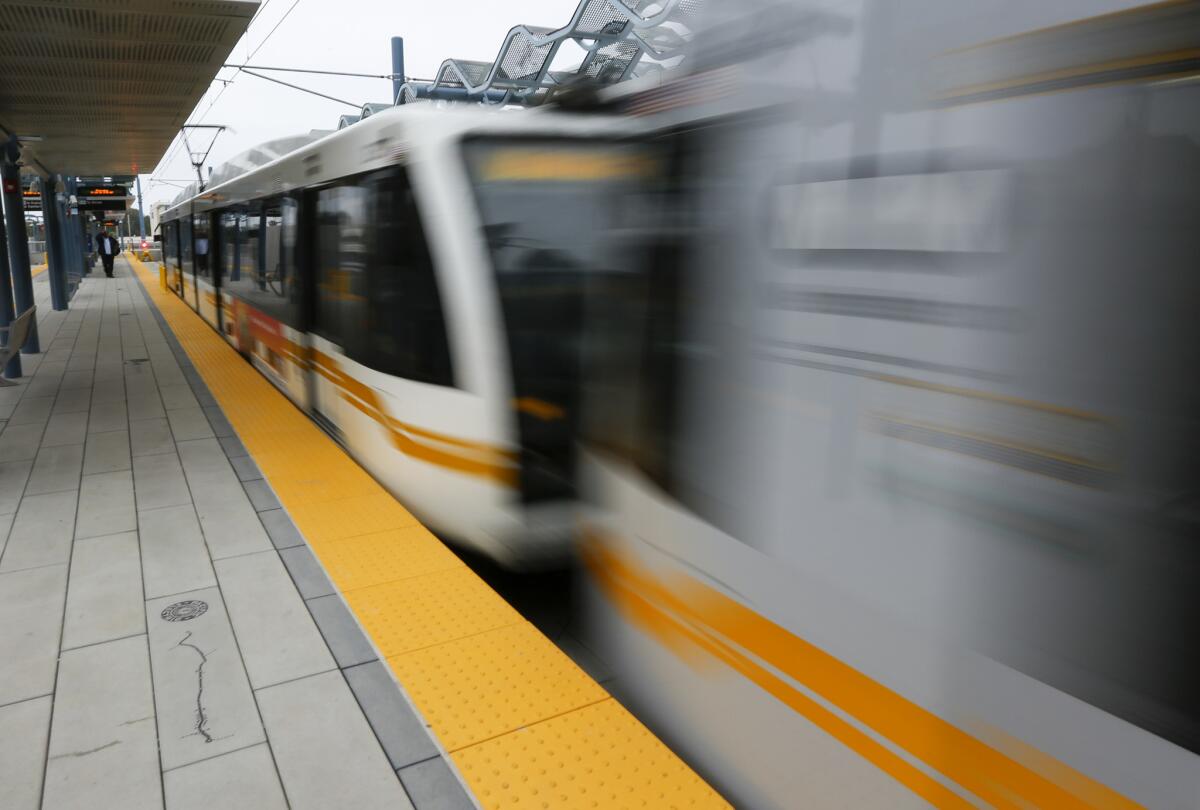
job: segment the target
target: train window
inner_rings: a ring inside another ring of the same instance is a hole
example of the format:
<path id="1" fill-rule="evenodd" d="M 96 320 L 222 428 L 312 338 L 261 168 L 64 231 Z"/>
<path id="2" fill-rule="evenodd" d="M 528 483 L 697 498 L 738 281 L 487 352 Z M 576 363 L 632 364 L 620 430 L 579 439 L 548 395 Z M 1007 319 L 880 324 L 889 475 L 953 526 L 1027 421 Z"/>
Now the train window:
<path id="1" fill-rule="evenodd" d="M 179 265 L 182 270 L 191 271 L 192 267 L 193 250 L 192 239 L 191 218 L 186 216 L 178 220 L 179 230 L 178 234 L 179 242 Z"/>
<path id="2" fill-rule="evenodd" d="M 194 271 L 197 277 L 208 279 L 211 274 L 210 255 L 209 218 L 207 214 L 195 214 L 193 219 Z"/>
<path id="3" fill-rule="evenodd" d="M 162 253 L 165 264 L 169 267 L 176 267 L 179 261 L 177 235 L 178 227 L 176 222 L 172 221 L 164 224 L 162 230 Z"/>
<path id="4" fill-rule="evenodd" d="M 396 169 L 375 174 L 366 181 L 371 193 L 370 223 L 374 230 L 372 266 L 370 271 L 367 322 L 369 353 L 366 363 L 377 370 L 414 380 L 448 386 L 453 385 L 451 359 L 440 293 L 432 260 L 413 191 L 405 171 Z"/>
<path id="5" fill-rule="evenodd" d="M 620 290 L 637 281 L 628 248 L 631 233 L 637 229 L 646 196 L 640 190 L 662 170 L 655 156 L 642 144 L 602 141 L 471 140 L 463 146 L 496 279 L 512 371 L 513 397 L 522 449 L 520 490 L 527 501 L 567 496 L 573 491 L 574 440 L 576 434 L 585 306 L 593 290 L 608 289 L 607 297 L 621 297 Z"/>
<path id="6" fill-rule="evenodd" d="M 257 210 L 252 209 L 226 215 L 235 221 L 230 232 L 222 234 L 229 242 L 236 236 L 236 243 L 223 271 L 222 284 L 227 291 L 241 299 L 249 301 L 253 296 L 260 246 L 259 223 L 261 219 Z"/>
<path id="7" fill-rule="evenodd" d="M 340 347 L 353 359 L 366 362 L 365 320 L 367 295 L 366 272 L 368 254 L 368 189 L 360 186 L 342 185 L 319 190 L 316 199 L 316 240 L 315 259 L 317 294 L 316 332 Z"/>
<path id="8" fill-rule="evenodd" d="M 265 202 L 261 214 L 252 211 L 239 221 L 240 249 L 237 277 L 230 274 L 229 289 L 256 309 L 281 322 L 293 326 L 298 326 L 299 310 L 295 266 L 296 233 L 298 225 L 295 201 L 290 198 Z"/>
<path id="9" fill-rule="evenodd" d="M 238 223 L 238 215 L 233 212 L 224 212 L 219 215 L 219 222 L 220 232 L 219 237 L 220 261 L 215 268 L 217 276 L 223 285 L 229 279 L 238 265 L 239 260 Z"/>

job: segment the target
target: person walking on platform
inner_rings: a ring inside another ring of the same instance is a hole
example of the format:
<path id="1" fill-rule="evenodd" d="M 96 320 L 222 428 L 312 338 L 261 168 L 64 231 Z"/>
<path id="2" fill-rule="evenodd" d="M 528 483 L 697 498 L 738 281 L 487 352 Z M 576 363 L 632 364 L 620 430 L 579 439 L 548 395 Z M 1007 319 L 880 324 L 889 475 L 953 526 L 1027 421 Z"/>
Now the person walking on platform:
<path id="1" fill-rule="evenodd" d="M 109 235 L 107 231 L 103 231 L 97 237 L 98 251 L 101 258 L 106 276 L 112 279 L 114 262 L 116 256 L 120 251 L 120 246 L 116 239 Z"/>

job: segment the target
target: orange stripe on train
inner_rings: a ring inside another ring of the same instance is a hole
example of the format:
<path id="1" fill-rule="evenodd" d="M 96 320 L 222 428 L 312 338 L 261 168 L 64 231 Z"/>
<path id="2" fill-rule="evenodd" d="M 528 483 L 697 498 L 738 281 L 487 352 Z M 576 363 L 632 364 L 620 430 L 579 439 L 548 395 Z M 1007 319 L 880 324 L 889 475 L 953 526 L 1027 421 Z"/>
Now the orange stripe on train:
<path id="1" fill-rule="evenodd" d="M 1064 764 L 1035 772 L 729 597 L 687 575 L 679 574 L 668 584 L 607 547 L 594 531 L 585 534 L 583 553 L 585 564 L 611 599 L 631 619 L 674 649 L 687 640 L 706 650 L 806 717 L 926 800 L 939 807 L 962 807 L 964 800 L 835 716 L 823 717 L 823 708 L 739 652 L 739 647 L 770 664 L 963 787 L 996 807 L 1107 808 L 1129 810 L 1142 806 Z"/>

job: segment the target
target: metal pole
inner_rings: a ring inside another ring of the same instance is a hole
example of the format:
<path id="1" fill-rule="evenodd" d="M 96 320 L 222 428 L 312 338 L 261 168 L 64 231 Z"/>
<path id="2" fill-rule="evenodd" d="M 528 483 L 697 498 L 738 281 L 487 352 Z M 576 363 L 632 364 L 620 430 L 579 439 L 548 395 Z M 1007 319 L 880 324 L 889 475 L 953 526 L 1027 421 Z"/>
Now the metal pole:
<path id="1" fill-rule="evenodd" d="M 8 234 L 8 249 L 14 299 L 17 314 L 23 313 L 33 306 L 32 280 L 25 223 L 20 170 L 16 162 L 20 150 L 11 140 L 6 149 L 6 158 L 0 170 L 2 180 L 5 221 Z M 28 337 L 21 349 L 24 353 L 36 353 L 40 351 L 35 319 L 31 325 Z"/>
<path id="2" fill-rule="evenodd" d="M 0 327 L 9 327 L 15 319 L 15 310 L 12 292 L 8 250 L 5 224 L 0 218 Z M 9 378 L 15 378 L 23 376 L 19 351 L 10 360 L 3 370 L 4 375 Z"/>
<path id="3" fill-rule="evenodd" d="M 403 37 L 391 37 L 392 75 L 392 105 L 398 105 L 401 88 L 405 82 L 404 73 L 404 44 Z"/>
<path id="4" fill-rule="evenodd" d="M 61 233 L 62 223 L 59 217 L 58 206 L 56 198 L 54 177 L 41 179 L 41 190 L 43 214 L 45 226 L 45 239 L 52 306 L 54 310 L 59 311 L 68 309 L 66 290 L 66 264 L 62 249 Z"/>
<path id="5" fill-rule="evenodd" d="M 138 202 L 138 213 L 139 235 L 141 240 L 145 241 L 146 236 L 145 231 L 145 214 L 144 205 L 140 181 L 140 174 L 136 178 L 136 187 Z"/>

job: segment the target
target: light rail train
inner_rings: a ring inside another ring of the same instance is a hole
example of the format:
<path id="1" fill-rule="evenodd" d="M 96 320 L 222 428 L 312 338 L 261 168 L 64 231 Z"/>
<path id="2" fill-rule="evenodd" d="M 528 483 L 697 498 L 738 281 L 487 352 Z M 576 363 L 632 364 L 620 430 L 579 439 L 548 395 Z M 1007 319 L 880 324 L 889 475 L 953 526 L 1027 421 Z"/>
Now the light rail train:
<path id="1" fill-rule="evenodd" d="M 620 191 L 647 170 L 623 138 L 630 124 L 595 116 L 524 114 L 417 104 L 382 112 L 335 133 L 290 139 L 254 151 L 214 173 L 214 184 L 198 193 L 187 190 L 163 216 L 163 257 L 172 288 L 296 404 L 344 444 L 360 463 L 430 526 L 454 540 L 514 568 L 561 562 L 568 550 L 572 518 L 575 404 L 582 279 L 619 264 L 605 247 L 605 234 L 638 213 Z"/>
<path id="2" fill-rule="evenodd" d="M 645 187 L 661 215 L 644 262 L 588 304 L 582 423 L 588 640 L 616 671 L 619 696 L 740 808 L 877 807 L 1200 807 L 1200 704 L 1194 650 L 1200 576 L 1199 276 L 1200 234 L 1200 4 L 1021 0 L 781 2 L 712 0 L 710 26 L 697 36 L 690 74 L 619 102 L 654 125 L 667 171 Z"/>

